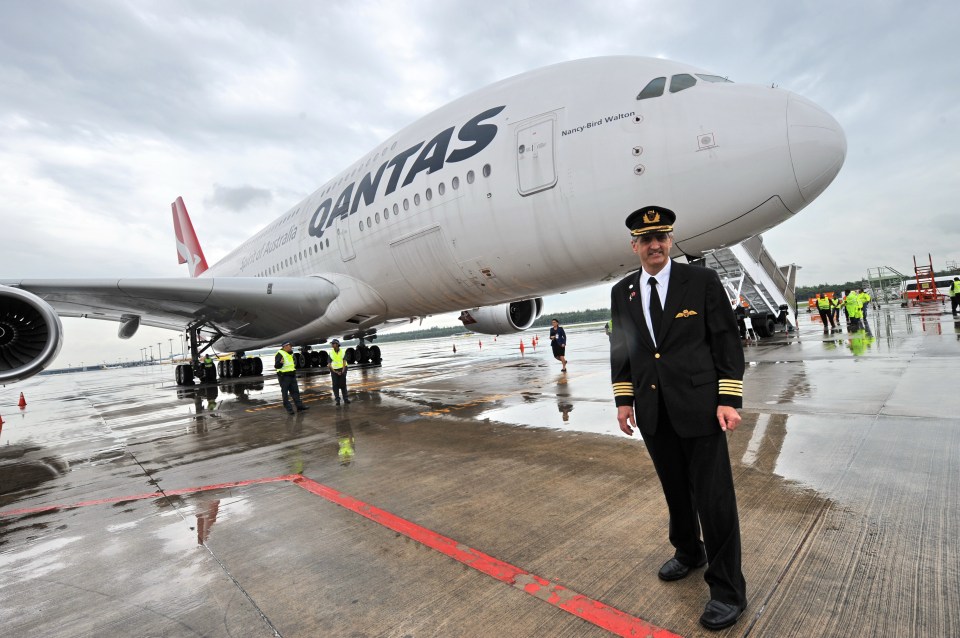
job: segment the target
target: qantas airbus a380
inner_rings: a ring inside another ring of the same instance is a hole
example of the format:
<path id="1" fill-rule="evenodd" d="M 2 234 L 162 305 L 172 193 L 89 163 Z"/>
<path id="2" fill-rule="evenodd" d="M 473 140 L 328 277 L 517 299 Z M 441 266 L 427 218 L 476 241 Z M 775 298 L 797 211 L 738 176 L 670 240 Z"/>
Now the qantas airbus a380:
<path id="1" fill-rule="evenodd" d="M 350 357 L 361 362 L 380 361 L 380 349 L 367 343 L 382 327 L 441 312 L 460 311 L 473 331 L 500 334 L 527 329 L 541 312 L 544 295 L 615 280 L 638 265 L 626 241 L 625 216 L 640 206 L 657 203 L 681 213 L 675 229 L 675 255 L 701 256 L 703 251 L 737 243 L 785 221 L 815 199 L 834 179 L 845 160 L 846 141 L 839 123 L 812 102 L 783 89 L 738 83 L 684 64 L 644 57 L 604 57 L 562 63 L 506 79 L 457 100 L 420 119 L 370 151 L 208 269 L 181 198 L 172 205 L 180 261 L 188 263 L 191 277 L 162 279 L 29 279 L 0 281 L 0 383 L 35 375 L 55 359 L 63 339 L 59 315 L 119 321 L 119 337 L 130 338 L 141 324 L 188 332 L 194 357 L 210 344 L 239 356 L 225 371 L 232 375 L 258 373 L 258 359 L 243 359 L 243 352 L 288 341 L 308 347 L 334 337 L 361 339 Z M 325 365 L 325 353 L 305 352 L 302 365 Z M 189 366 L 179 366 L 177 382 L 193 382 Z"/>

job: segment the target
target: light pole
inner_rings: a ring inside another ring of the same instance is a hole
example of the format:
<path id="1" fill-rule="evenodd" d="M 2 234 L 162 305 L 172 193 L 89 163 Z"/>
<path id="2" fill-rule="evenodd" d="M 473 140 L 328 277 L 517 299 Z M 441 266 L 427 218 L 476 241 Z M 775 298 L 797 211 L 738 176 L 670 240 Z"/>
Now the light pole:
<path id="1" fill-rule="evenodd" d="M 173 360 L 173 350 L 172 343 L 173 339 L 172 338 L 168 338 L 169 346 L 169 356 L 172 364 Z"/>
<path id="2" fill-rule="evenodd" d="M 159 341 L 157 345 L 158 347 L 158 362 L 162 364 L 162 353 L 161 344 Z"/>
<path id="3" fill-rule="evenodd" d="M 153 363 L 154 359 L 153 352 L 153 348 L 151 344 L 149 347 L 150 354 L 150 358 L 149 360 L 151 364 Z"/>

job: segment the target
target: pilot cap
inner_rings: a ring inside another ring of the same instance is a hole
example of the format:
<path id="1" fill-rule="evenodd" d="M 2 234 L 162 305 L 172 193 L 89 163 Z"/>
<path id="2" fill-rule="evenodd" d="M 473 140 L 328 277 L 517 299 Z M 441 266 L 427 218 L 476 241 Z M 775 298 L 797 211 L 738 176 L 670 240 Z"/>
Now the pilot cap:
<path id="1" fill-rule="evenodd" d="M 677 218 L 674 212 L 666 208 L 658 206 L 646 206 L 635 211 L 626 218 L 626 225 L 630 230 L 633 237 L 654 233 L 668 233 L 673 231 L 673 224 Z"/>
<path id="2" fill-rule="evenodd" d="M 331 345 L 336 344 L 336 345 L 340 345 L 340 341 L 337 339 L 332 339 L 331 341 Z"/>
<path id="3" fill-rule="evenodd" d="M 292 342 L 288 341 L 284 341 L 286 342 L 283 342 L 281 347 L 284 347 L 289 345 L 291 346 L 293 345 Z"/>

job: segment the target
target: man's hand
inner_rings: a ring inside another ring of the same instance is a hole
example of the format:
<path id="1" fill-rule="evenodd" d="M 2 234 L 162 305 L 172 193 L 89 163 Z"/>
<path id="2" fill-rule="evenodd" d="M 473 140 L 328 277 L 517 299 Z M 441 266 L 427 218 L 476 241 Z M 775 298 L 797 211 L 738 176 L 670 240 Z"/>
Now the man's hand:
<path id="1" fill-rule="evenodd" d="M 721 405 L 717 407 L 717 416 L 721 429 L 725 432 L 729 432 L 735 430 L 740 423 L 741 417 L 738 411 L 733 407 Z"/>
<path id="2" fill-rule="evenodd" d="M 631 426 L 636 427 L 635 415 L 633 406 L 619 406 L 617 417 L 620 429 L 628 436 L 632 436 L 633 432 Z"/>

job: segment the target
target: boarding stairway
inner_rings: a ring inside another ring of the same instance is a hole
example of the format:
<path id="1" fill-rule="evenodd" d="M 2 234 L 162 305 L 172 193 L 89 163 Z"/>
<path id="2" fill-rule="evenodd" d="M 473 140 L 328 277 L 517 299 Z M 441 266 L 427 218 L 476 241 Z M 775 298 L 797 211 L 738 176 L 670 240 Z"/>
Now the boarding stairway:
<path id="1" fill-rule="evenodd" d="M 761 235 L 757 235 L 738 244 L 705 253 L 701 263 L 717 272 L 726 291 L 732 308 L 744 303 L 748 304 L 748 314 L 759 337 L 771 336 L 777 326 L 790 330 L 788 324 L 795 329 L 797 308 L 795 294 L 796 264 L 780 268 L 766 249 Z"/>
<path id="2" fill-rule="evenodd" d="M 879 303 L 883 301 L 900 301 L 902 294 L 902 283 L 909 278 L 890 266 L 880 266 L 868 269 L 867 282 L 870 289 L 874 302 Z"/>
<path id="3" fill-rule="evenodd" d="M 913 257 L 915 274 L 917 285 L 917 294 L 913 302 L 915 306 L 920 303 L 933 302 L 940 300 L 943 294 L 938 294 L 937 286 L 932 261 L 932 256 L 928 254 L 929 266 L 923 265 L 917 265 L 916 256 Z"/>

